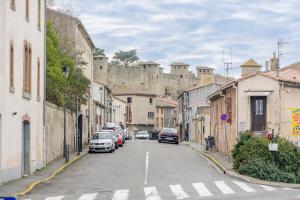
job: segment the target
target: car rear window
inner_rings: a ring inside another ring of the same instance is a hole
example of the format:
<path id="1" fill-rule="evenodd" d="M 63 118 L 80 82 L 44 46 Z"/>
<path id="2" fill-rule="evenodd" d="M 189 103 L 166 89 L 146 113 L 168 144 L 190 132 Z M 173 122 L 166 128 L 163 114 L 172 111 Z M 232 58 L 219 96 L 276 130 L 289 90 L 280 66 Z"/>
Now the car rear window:
<path id="1" fill-rule="evenodd" d="M 177 133 L 177 130 L 173 128 L 165 128 L 161 131 L 164 133 L 168 133 L 175 134 Z"/>

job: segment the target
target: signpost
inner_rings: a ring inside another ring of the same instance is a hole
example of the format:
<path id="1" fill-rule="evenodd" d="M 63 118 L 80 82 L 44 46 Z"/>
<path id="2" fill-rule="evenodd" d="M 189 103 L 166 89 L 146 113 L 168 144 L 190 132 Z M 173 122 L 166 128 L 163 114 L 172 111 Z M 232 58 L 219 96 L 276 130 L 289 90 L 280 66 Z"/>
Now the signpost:
<path id="1" fill-rule="evenodd" d="M 226 153 L 228 153 L 228 145 L 227 136 L 226 123 L 228 119 L 228 115 L 224 113 L 224 114 L 221 115 L 220 118 L 224 123 L 225 121 L 224 126 L 224 137 L 225 141 Z"/>

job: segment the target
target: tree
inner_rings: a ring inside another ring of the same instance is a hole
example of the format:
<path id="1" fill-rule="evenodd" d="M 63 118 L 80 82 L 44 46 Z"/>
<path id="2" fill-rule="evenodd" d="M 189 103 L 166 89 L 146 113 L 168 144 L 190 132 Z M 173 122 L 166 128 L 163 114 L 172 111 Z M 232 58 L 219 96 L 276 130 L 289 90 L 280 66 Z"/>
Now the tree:
<path id="1" fill-rule="evenodd" d="M 104 49 L 99 48 L 95 48 L 93 52 L 93 55 L 96 56 L 106 56 L 104 52 Z"/>
<path id="2" fill-rule="evenodd" d="M 46 57 L 47 61 L 46 68 L 46 100 L 59 106 L 63 106 L 64 96 L 64 86 L 65 78 L 62 71 L 62 66 L 67 63 L 70 67 L 70 71 L 69 75 L 67 79 L 67 108 L 73 111 L 77 110 L 76 109 L 76 97 L 77 95 L 82 103 L 87 103 L 86 94 L 89 88 L 90 82 L 84 75 L 80 68 L 75 68 L 75 60 L 68 56 L 62 53 L 59 48 L 59 40 L 57 35 L 52 29 L 51 23 L 47 21 L 47 34 Z"/>
<path id="3" fill-rule="evenodd" d="M 129 65 L 138 60 L 139 60 L 138 56 L 137 55 L 137 50 L 136 49 L 128 51 L 124 51 L 118 50 L 120 51 L 115 53 L 113 58 L 114 60 L 114 62 L 118 62 L 122 65 L 128 66 Z"/>

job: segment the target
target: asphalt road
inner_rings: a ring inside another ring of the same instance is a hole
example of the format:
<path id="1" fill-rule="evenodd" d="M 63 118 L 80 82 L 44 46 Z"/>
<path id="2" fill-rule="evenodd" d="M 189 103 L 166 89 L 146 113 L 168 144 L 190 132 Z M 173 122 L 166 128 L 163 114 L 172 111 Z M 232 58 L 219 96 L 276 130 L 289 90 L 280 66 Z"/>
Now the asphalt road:
<path id="1" fill-rule="evenodd" d="M 127 141 L 124 147 L 120 148 L 113 153 L 107 153 L 89 154 L 69 167 L 66 171 L 49 182 L 41 185 L 21 199 L 40 200 L 128 200 L 164 200 L 187 199 L 211 199 L 238 200 L 242 199 L 251 200 L 291 200 L 296 198 L 300 194 L 300 190 L 284 188 L 267 187 L 243 182 L 231 178 L 219 172 L 210 162 L 203 158 L 186 145 L 182 144 L 178 145 L 172 144 L 160 144 L 156 141 L 148 141 L 139 140 L 135 141 Z"/>

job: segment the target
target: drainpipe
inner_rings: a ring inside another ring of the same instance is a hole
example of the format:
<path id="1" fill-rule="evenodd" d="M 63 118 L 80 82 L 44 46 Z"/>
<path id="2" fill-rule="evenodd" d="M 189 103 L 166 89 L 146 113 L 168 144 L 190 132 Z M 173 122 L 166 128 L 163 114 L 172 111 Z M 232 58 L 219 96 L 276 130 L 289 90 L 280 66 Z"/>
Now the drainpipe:
<path id="1" fill-rule="evenodd" d="M 284 88 L 284 83 L 280 83 L 279 87 L 280 85 L 279 94 L 279 117 L 278 132 L 278 136 L 281 132 L 281 123 L 282 117 L 281 115 L 282 111 L 281 113 L 282 105 L 281 98 L 281 94 Z"/>
<path id="2" fill-rule="evenodd" d="M 236 111 L 236 115 L 235 113 L 236 119 L 236 139 L 238 136 L 238 130 L 239 132 L 238 127 L 238 123 L 239 125 L 238 120 L 238 90 L 237 83 L 235 83 L 234 82 L 233 87 L 236 91 L 236 97 L 235 101 L 236 105 L 235 104 Z"/>

